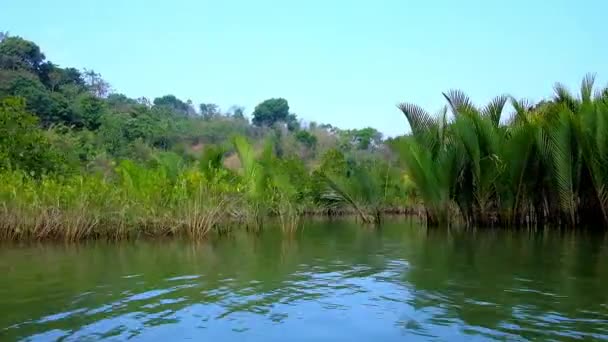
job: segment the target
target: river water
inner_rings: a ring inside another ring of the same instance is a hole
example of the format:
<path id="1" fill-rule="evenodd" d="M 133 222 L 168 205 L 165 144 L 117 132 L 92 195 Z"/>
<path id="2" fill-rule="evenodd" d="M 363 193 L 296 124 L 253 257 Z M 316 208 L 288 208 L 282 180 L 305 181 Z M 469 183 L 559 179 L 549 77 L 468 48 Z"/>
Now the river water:
<path id="1" fill-rule="evenodd" d="M 168 341 L 183 340 L 237 341 L 301 341 L 534 340 L 608 339 L 608 237 L 588 232 L 471 230 L 427 229 L 412 222 L 390 222 L 381 229 L 375 230 L 345 222 L 311 222 L 291 237 L 271 228 L 257 234 L 242 232 L 197 243 L 172 239 L 115 243 L 91 242 L 74 245 L 52 244 L 0 245 L 0 340 L 63 341 L 100 340 Z"/>

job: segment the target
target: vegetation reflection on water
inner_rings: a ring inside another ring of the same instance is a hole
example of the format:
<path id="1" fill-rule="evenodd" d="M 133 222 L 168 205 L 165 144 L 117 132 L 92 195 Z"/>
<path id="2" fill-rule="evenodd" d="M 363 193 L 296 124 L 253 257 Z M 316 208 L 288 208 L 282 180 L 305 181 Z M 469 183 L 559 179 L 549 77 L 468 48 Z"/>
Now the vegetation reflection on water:
<path id="1" fill-rule="evenodd" d="M 605 286 L 608 280 L 608 241 L 606 237 L 585 233 L 548 231 L 465 231 L 423 228 L 411 223 L 388 223 L 380 231 L 343 223 L 311 223 L 290 238 L 271 228 L 258 235 L 240 231 L 228 237 L 198 243 L 170 240 L 110 244 L 98 242 L 76 245 L 3 246 L 0 252 L 0 301 L 0 340 L 115 339 L 170 340 L 192 338 L 227 340 L 357 340 L 450 339 L 558 339 L 571 338 L 608 339 L 608 293 Z"/>

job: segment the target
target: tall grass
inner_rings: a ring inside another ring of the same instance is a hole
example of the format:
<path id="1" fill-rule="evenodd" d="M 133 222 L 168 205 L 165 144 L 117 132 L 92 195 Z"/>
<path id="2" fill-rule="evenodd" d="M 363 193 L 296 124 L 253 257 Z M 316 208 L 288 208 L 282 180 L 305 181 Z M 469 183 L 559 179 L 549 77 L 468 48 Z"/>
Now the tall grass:
<path id="1" fill-rule="evenodd" d="M 122 239 L 138 235 L 169 235 L 185 233 L 195 238 L 202 238 L 220 223 L 232 202 L 226 185 L 209 182 L 200 172 L 189 170 L 172 175 L 163 168 L 148 169 L 129 162 L 123 162 L 117 167 L 114 179 L 95 175 L 75 176 L 66 178 L 50 177 L 38 179 L 19 171 L 0 172 L 0 198 L 2 205 L 0 209 L 0 238 L 7 240 L 30 239 L 59 239 L 70 241 L 92 238 Z"/>
<path id="2" fill-rule="evenodd" d="M 48 175 L 40 177 L 16 170 L 0 170 L 0 240 L 46 239 L 74 241 L 90 238 L 124 239 L 139 236 L 185 235 L 195 239 L 203 238 L 216 229 L 240 224 L 255 230 L 261 229 L 269 217 L 277 220 L 284 232 L 289 233 L 299 228 L 303 214 L 316 208 L 353 207 L 364 222 L 381 222 L 381 208 L 388 203 L 387 198 L 396 198 L 394 190 L 387 180 L 400 180 L 401 174 L 388 175 L 389 168 L 372 164 L 365 166 L 351 166 L 348 172 L 316 179 L 299 158 L 277 158 L 270 143 L 255 147 L 243 137 L 235 137 L 234 146 L 241 166 L 233 170 L 223 166 L 223 159 L 227 152 L 218 148 L 207 148 L 198 163 L 187 165 L 173 153 L 159 153 L 150 164 L 144 165 L 126 159 L 113 166 L 110 172 L 66 176 Z M 328 189 L 333 189 L 333 198 L 329 200 Z M 315 186 L 315 179 L 320 181 L 321 185 Z M 315 174 L 325 174 L 321 169 Z"/>

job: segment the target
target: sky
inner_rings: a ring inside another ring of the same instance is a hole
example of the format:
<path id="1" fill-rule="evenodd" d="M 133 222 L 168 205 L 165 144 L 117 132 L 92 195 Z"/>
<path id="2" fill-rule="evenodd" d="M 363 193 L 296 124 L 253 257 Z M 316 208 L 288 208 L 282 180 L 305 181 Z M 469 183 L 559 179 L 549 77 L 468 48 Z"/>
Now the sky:
<path id="1" fill-rule="evenodd" d="M 128 96 L 153 98 L 169 94 L 198 103 L 215 103 L 224 109 L 240 104 L 250 114 L 258 103 L 268 98 L 283 97 L 289 101 L 291 111 L 307 122 L 327 123 L 343 128 L 375 127 L 389 137 L 409 131 L 406 120 L 395 105 L 401 102 L 414 102 L 434 113 L 445 104 L 441 92 L 456 88 L 465 91 L 476 104 L 482 105 L 497 95 L 505 93 L 534 100 L 551 96 L 553 83 L 560 81 L 576 91 L 585 73 L 596 72 L 601 86 L 608 78 L 608 27 L 605 23 L 608 0 L 511 0 L 507 1 L 469 0 L 274 0 L 88 0 L 0 0 L 0 29 L 36 42 L 50 61 L 62 66 L 93 69 L 111 84 L 113 89 Z"/>

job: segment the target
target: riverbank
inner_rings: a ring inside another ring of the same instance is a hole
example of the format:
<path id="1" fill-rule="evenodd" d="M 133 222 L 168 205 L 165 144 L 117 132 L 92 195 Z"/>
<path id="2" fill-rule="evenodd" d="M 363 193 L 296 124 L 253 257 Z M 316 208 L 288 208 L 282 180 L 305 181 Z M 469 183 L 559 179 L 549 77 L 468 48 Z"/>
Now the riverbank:
<path id="1" fill-rule="evenodd" d="M 285 229 L 278 216 L 268 216 L 259 226 L 249 224 L 237 216 L 225 214 L 209 212 L 180 217 L 165 215 L 154 217 L 131 217 L 127 220 L 118 213 L 110 213 L 104 217 L 86 212 L 86 207 L 76 210 L 62 211 L 51 208 L 22 216 L 13 212 L 3 210 L 0 214 L 0 241 L 66 241 L 71 242 L 100 239 L 107 240 L 122 240 L 129 239 L 171 237 L 183 237 L 191 239 L 203 239 L 212 234 L 223 234 L 240 229 L 256 231 L 262 229 L 265 223 L 281 226 L 283 232 L 293 232 L 300 228 L 302 220 L 332 221 L 336 219 L 361 222 L 357 213 L 348 210 L 336 212 L 323 212 L 319 210 L 310 210 L 297 218 L 297 222 Z M 384 216 L 392 218 L 399 217 L 421 218 L 416 208 L 388 208 L 382 210 Z"/>
<path id="2" fill-rule="evenodd" d="M 22 208 L 18 211 L 4 207 L 0 211 L 0 241 L 66 241 L 71 242 L 100 239 L 105 240 L 120 240 L 146 238 L 179 237 L 191 239 L 203 239 L 212 234 L 223 234 L 238 230 L 249 230 L 258 231 L 268 225 L 281 227 L 281 232 L 290 233 L 300 229 L 303 221 L 323 221 L 330 222 L 337 219 L 362 223 L 358 212 L 351 209 L 342 209 L 330 210 L 318 208 L 309 208 L 298 214 L 289 225 L 285 224 L 277 214 L 272 213 L 256 222 L 247 222 L 246 218 L 235 212 L 235 208 L 219 204 L 213 208 L 190 208 L 191 212 L 184 210 L 159 212 L 155 215 L 138 216 L 122 211 L 109 211 L 103 212 L 98 208 L 94 208 L 84 204 L 77 208 L 63 209 L 52 207 Z M 393 207 L 380 209 L 383 218 L 408 217 L 422 219 L 424 212 L 421 207 Z"/>
<path id="3" fill-rule="evenodd" d="M 187 236 L 193 239 L 200 239 L 212 232 L 222 232 L 237 228 L 260 230 L 267 221 L 276 221 L 285 232 L 297 230 L 303 217 L 336 217 L 351 216 L 358 220 L 373 224 L 385 215 L 420 215 L 422 207 L 410 205 L 397 205 L 379 201 L 371 204 L 362 200 L 349 202 L 325 201 L 320 195 L 310 192 L 306 195 L 301 193 L 289 194 L 283 188 L 269 186 L 268 190 L 255 188 L 256 184 L 247 183 L 245 178 L 236 174 L 207 175 L 196 169 L 184 169 L 172 177 L 162 168 L 145 168 L 132 163 L 123 163 L 114 169 L 111 176 L 88 174 L 69 177 L 45 177 L 39 178 L 17 171 L 0 173 L 0 240 L 56 240 L 75 241 L 89 239 L 105 239 L 116 240 L 134 238 L 141 236 Z"/>

